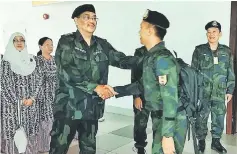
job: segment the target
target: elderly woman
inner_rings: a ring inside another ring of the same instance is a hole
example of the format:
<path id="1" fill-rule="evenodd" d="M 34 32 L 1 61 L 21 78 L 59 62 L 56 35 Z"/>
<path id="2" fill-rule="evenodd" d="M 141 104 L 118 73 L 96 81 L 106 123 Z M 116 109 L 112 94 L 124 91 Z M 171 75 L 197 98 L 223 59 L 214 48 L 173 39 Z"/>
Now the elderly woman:
<path id="1" fill-rule="evenodd" d="M 50 148 L 50 143 L 51 139 L 50 132 L 52 128 L 53 119 L 53 115 L 52 111 L 53 103 L 55 96 L 55 92 L 57 85 L 58 81 L 56 71 L 56 64 L 53 56 L 51 55 L 53 51 L 53 42 L 51 38 L 47 37 L 42 37 L 38 42 L 38 43 L 40 50 L 37 54 L 37 58 L 41 61 L 42 66 L 41 67 L 43 70 L 44 74 L 44 78 L 43 87 L 38 98 L 39 105 L 40 111 L 40 121 L 39 132 L 37 136 L 38 149 L 40 153 L 47 152 L 48 152 Z M 75 138 L 76 140 L 78 136 L 76 133 Z"/>
<path id="2" fill-rule="evenodd" d="M 52 39 L 47 37 L 44 37 L 40 39 L 38 43 L 40 50 L 37 54 L 39 61 L 41 61 L 42 66 L 41 67 L 43 70 L 44 74 L 44 78 L 43 87 L 38 98 L 40 103 L 39 102 L 40 114 L 40 126 L 39 133 L 37 136 L 39 152 L 45 152 L 49 151 L 50 139 L 50 133 L 52 126 L 53 119 L 52 106 L 53 101 L 55 97 L 55 90 L 57 85 L 56 66 L 54 58 L 51 54 L 53 50 L 53 43 Z"/>
<path id="3" fill-rule="evenodd" d="M 35 154 L 39 151 L 35 150 L 37 148 L 36 135 L 38 134 L 39 126 L 39 109 L 36 101 L 40 90 L 42 86 L 43 78 L 42 79 L 43 74 L 39 62 L 33 55 L 28 54 L 27 49 L 26 41 L 24 35 L 18 32 L 12 34 L 6 47 L 6 51 L 5 51 L 1 65 L 2 69 L 1 84 L 1 127 L 2 131 L 1 131 L 3 138 L 6 143 L 4 149 L 5 154 L 19 154 L 19 144 L 22 144 L 23 140 L 22 138 L 16 136 L 20 126 L 22 127 L 25 133 L 28 142 L 26 149 L 25 154 Z"/>

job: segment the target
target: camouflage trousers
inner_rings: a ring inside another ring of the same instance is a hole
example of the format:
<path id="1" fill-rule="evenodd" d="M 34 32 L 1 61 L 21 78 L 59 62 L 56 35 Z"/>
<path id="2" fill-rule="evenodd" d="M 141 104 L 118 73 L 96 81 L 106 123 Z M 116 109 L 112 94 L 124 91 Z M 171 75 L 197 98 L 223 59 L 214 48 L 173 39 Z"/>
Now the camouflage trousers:
<path id="1" fill-rule="evenodd" d="M 134 107 L 134 130 L 133 130 L 135 145 L 133 145 L 137 148 L 145 148 L 147 144 L 146 140 L 147 138 L 146 127 L 147 129 L 147 124 L 149 117 L 150 111 L 145 108 L 144 107 L 141 111 L 135 108 L 135 105 Z"/>
<path id="2" fill-rule="evenodd" d="M 78 132 L 79 143 L 79 147 L 80 151 L 79 154 L 96 154 L 96 136 L 98 129 L 98 120 L 74 120 L 66 118 L 64 119 L 55 119 L 53 124 L 51 134 L 51 138 L 50 149 L 49 154 L 66 154 L 72 141 L 74 138 L 76 131 Z"/>
<path id="3" fill-rule="evenodd" d="M 196 127 L 196 131 L 197 139 L 202 140 L 203 140 L 206 138 L 208 131 L 207 123 L 208 121 L 209 115 L 211 112 L 211 122 L 212 120 L 211 126 L 211 130 L 212 138 L 221 138 L 224 128 L 224 120 L 226 112 L 226 109 L 225 102 L 217 101 L 204 101 L 203 103 L 202 101 L 202 106 L 200 110 L 197 115 Z"/>
<path id="4" fill-rule="evenodd" d="M 187 132 L 187 127 L 188 129 L 187 122 L 186 112 L 184 110 L 182 111 L 177 113 L 175 128 L 174 137 L 173 136 L 175 146 L 176 154 L 182 154 L 184 148 Z M 152 111 L 151 113 L 153 134 L 152 153 L 153 154 L 164 154 L 162 147 L 162 134 L 161 136 L 162 128 L 162 119 L 161 112 L 159 111 Z"/>

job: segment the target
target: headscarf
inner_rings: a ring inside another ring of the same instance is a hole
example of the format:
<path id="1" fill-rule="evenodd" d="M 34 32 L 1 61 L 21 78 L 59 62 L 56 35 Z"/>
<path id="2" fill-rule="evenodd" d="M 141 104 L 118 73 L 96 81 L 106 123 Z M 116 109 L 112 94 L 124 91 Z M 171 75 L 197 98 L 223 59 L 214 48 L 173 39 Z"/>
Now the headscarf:
<path id="1" fill-rule="evenodd" d="M 36 64 L 36 63 L 34 59 L 33 55 L 28 54 L 27 50 L 27 46 L 25 41 L 25 46 L 23 50 L 22 51 L 18 51 L 15 47 L 13 43 L 13 39 L 17 36 L 20 36 L 24 38 L 25 39 L 24 35 L 21 33 L 17 32 L 12 34 L 6 47 L 6 49 L 3 58 L 4 60 L 9 62 L 11 67 L 11 69 L 14 73 L 19 74 L 25 76 L 29 75 L 30 74 L 35 70 Z"/>

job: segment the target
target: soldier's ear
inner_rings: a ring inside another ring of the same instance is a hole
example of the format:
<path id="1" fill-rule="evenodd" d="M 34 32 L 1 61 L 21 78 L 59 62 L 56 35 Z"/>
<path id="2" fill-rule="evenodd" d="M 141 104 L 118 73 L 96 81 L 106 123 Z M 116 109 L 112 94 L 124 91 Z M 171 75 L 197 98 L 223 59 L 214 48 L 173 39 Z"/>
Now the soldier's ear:
<path id="1" fill-rule="evenodd" d="M 219 35 L 219 37 L 222 37 L 222 32 L 220 32 Z"/>
<path id="2" fill-rule="evenodd" d="M 78 25 L 77 21 L 78 23 L 77 19 L 79 18 L 75 17 L 74 16 L 74 21 L 76 25 Z"/>

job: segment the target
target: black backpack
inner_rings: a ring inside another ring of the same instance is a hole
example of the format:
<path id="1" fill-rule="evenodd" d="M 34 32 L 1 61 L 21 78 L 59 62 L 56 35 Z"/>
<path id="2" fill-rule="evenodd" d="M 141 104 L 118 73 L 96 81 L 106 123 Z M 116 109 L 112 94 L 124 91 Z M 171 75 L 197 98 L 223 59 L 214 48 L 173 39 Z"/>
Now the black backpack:
<path id="1" fill-rule="evenodd" d="M 192 67 L 188 64 L 184 62 L 181 58 L 177 58 L 177 54 L 174 50 L 174 53 L 176 58 L 177 66 L 178 64 L 180 70 L 179 77 L 179 99 L 182 103 L 183 106 L 186 111 L 188 119 L 189 124 L 188 125 L 188 140 L 190 140 L 190 126 L 191 124 L 194 146 L 195 154 L 198 153 L 196 137 L 195 132 L 195 122 L 197 113 L 200 109 L 201 105 L 199 100 L 202 100 L 203 94 L 203 88 L 202 84 L 203 80 L 203 74 L 198 70 Z"/>

